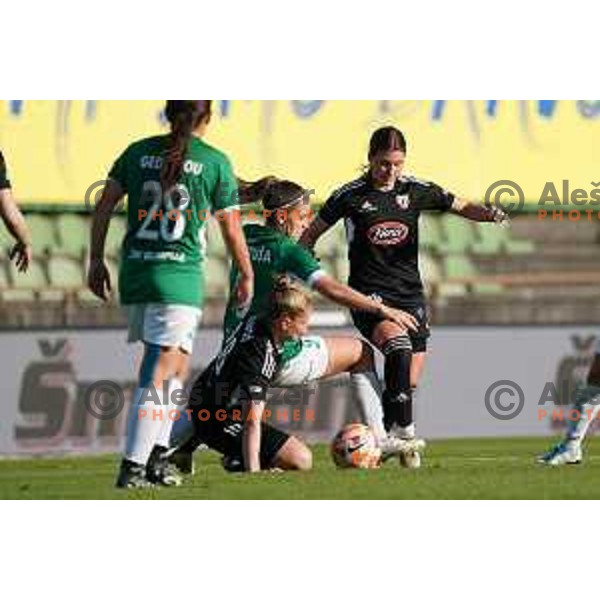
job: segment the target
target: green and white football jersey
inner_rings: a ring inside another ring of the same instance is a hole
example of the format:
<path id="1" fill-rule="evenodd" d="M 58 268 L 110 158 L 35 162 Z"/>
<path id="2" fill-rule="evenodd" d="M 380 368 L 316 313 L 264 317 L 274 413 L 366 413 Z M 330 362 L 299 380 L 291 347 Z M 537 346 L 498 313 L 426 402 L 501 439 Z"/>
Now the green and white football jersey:
<path id="1" fill-rule="evenodd" d="M 204 262 L 206 254 L 205 228 L 210 214 L 220 210 L 232 209 L 238 206 L 237 183 L 227 156 L 194 136 L 190 141 L 181 177 L 173 188 L 163 193 L 160 182 L 160 174 L 168 136 L 156 136 L 133 143 L 118 159 L 108 175 L 120 184 L 128 196 L 128 229 L 122 248 L 119 282 L 121 300 L 124 305 L 144 303 L 175 304 L 201 306 L 204 300 Z"/>
<path id="2" fill-rule="evenodd" d="M 324 273 L 320 264 L 309 251 L 289 237 L 272 228 L 255 224 L 249 224 L 244 227 L 244 231 L 251 258 L 255 280 L 255 288 L 253 302 L 249 312 L 260 316 L 267 310 L 275 276 L 282 274 L 287 274 L 300 280 L 311 288 L 318 277 Z M 243 318 L 239 312 L 232 297 L 239 274 L 237 268 L 233 265 L 230 276 L 230 300 L 226 311 L 224 323 L 224 339 L 227 339 Z M 284 359 L 288 359 L 298 352 L 297 343 L 286 344 L 284 351 Z"/>

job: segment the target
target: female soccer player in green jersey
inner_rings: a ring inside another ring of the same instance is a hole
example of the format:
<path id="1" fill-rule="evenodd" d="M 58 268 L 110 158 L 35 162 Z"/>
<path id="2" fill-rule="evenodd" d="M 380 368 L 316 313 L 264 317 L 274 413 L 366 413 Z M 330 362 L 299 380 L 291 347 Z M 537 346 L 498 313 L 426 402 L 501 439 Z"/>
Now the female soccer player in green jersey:
<path id="1" fill-rule="evenodd" d="M 327 274 L 313 255 L 296 241 L 310 223 L 309 195 L 301 186 L 289 181 L 277 181 L 268 186 L 263 198 L 263 204 L 267 214 L 266 225 L 247 224 L 244 230 L 254 269 L 256 290 L 249 314 L 266 315 L 275 279 L 282 274 L 290 275 L 334 302 L 348 308 L 382 316 L 396 323 L 405 330 L 416 329 L 416 319 L 404 311 L 389 308 L 339 282 Z M 345 372 L 349 373 L 352 393 L 359 405 L 365 421 L 374 431 L 384 456 L 400 455 L 409 445 L 396 438 L 387 437 L 384 429 L 378 379 L 375 370 L 373 350 L 367 342 L 353 337 L 302 335 L 284 343 L 281 349 L 281 360 L 273 379 L 274 387 L 292 387 L 306 385 L 324 378 L 334 376 Z M 233 294 L 226 310 L 224 329 L 225 345 L 233 338 L 246 315 L 240 314 Z M 173 446 L 181 446 L 193 428 L 188 420 L 180 419 L 176 425 L 171 442 Z M 185 451 L 173 453 L 171 459 L 183 473 L 190 473 L 192 469 L 190 446 Z M 240 274 L 235 265 L 231 273 L 231 290 Z M 235 457 L 225 457 L 229 461 L 235 461 Z"/>
<path id="2" fill-rule="evenodd" d="M 88 280 L 92 293 L 105 300 L 111 288 L 109 273 L 104 262 L 104 244 L 112 212 L 119 201 L 128 196 L 127 214 L 128 226 L 122 249 L 119 279 L 120 298 L 128 313 L 130 342 L 144 342 L 145 349 L 128 423 L 125 453 L 117 483 L 118 487 L 137 487 L 152 483 L 175 485 L 180 482 L 169 472 L 168 465 L 152 455 L 153 447 L 167 447 L 173 422 L 168 417 L 175 390 L 180 390 L 187 375 L 189 359 L 204 300 L 204 261 L 206 252 L 205 229 L 208 211 L 223 211 L 219 218 L 222 234 L 240 273 L 234 296 L 238 306 L 249 306 L 253 293 L 253 270 L 239 219 L 237 183 L 227 156 L 205 143 L 203 138 L 211 117 L 211 100 L 168 100 L 164 112 L 171 128 L 170 133 L 143 139 L 130 145 L 115 163 L 93 218 Z M 152 410 L 139 411 L 141 404 Z"/>

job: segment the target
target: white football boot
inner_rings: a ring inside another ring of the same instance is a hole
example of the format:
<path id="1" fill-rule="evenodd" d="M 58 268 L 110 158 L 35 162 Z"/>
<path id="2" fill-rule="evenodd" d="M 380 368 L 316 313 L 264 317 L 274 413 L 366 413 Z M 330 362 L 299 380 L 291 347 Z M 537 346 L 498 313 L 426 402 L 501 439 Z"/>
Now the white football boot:
<path id="1" fill-rule="evenodd" d="M 406 449 L 399 454 L 400 465 L 408 469 L 415 470 L 421 468 L 422 464 L 422 453 L 426 446 L 425 441 L 416 437 L 416 434 L 414 426 L 406 428 L 395 428 L 390 434 L 390 436 L 400 440 L 406 444 Z"/>
<path id="2" fill-rule="evenodd" d="M 581 445 L 578 441 L 573 440 L 559 443 L 548 452 L 538 458 L 538 463 L 551 466 L 572 465 L 581 464 L 583 455 Z"/>
<path id="3" fill-rule="evenodd" d="M 382 461 L 385 461 L 392 457 L 396 456 L 399 458 L 401 465 L 407 468 L 416 469 L 421 466 L 421 454 L 426 446 L 425 441 L 414 436 L 410 437 L 401 437 L 396 431 L 392 431 L 384 440 L 380 441 L 379 445 L 382 451 Z"/>

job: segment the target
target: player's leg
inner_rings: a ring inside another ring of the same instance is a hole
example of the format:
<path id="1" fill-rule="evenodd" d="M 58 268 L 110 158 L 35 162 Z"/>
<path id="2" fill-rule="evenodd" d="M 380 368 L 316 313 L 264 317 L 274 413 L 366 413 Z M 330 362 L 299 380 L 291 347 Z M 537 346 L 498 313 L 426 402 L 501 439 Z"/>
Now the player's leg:
<path id="1" fill-rule="evenodd" d="M 423 303 L 412 306 L 402 306 L 403 309 L 411 313 L 416 319 L 418 323 L 418 330 L 408 332 L 412 348 L 412 353 L 410 371 L 410 378 L 411 394 L 406 407 L 406 418 L 412 414 L 412 424 L 399 428 L 395 431 L 405 440 L 417 440 L 414 410 L 418 388 L 424 371 L 430 333 L 426 307 Z M 412 469 L 420 468 L 422 462 L 419 450 L 414 451 L 401 454 L 400 458 L 402 466 Z"/>
<path id="2" fill-rule="evenodd" d="M 158 469 L 154 463 L 149 465 L 149 460 L 155 446 L 168 438 L 173 422 L 169 415 L 175 408 L 172 392 L 178 383 L 172 380 L 178 375 L 185 374 L 187 367 L 187 358 L 183 358 L 182 353 L 189 356 L 201 314 L 200 310 L 193 307 L 169 305 L 136 305 L 129 309 L 130 342 L 143 341 L 145 349 L 139 375 L 138 388 L 136 389 L 128 422 L 125 456 L 117 485 L 121 487 L 129 487 L 142 482 L 139 476 L 141 469 L 146 469 L 146 478 L 169 486 L 180 482 L 168 477 Z"/>
<path id="3" fill-rule="evenodd" d="M 541 463 L 553 466 L 558 466 L 568 464 L 579 464 L 583 458 L 582 444 L 592 423 L 597 417 L 600 410 L 600 345 L 588 375 L 587 385 L 577 391 L 574 403 L 573 410 L 578 418 L 569 421 L 568 428 L 565 440 L 554 447 L 539 459 Z"/>
<path id="4" fill-rule="evenodd" d="M 413 407 L 416 400 L 417 391 L 424 372 L 428 348 L 428 343 L 430 336 L 430 330 L 426 306 L 422 303 L 415 306 L 401 307 L 416 318 L 418 325 L 417 331 L 410 331 L 409 333 L 412 349 L 412 355 L 410 377 L 412 393 L 412 399 Z"/>
<path id="5" fill-rule="evenodd" d="M 329 353 L 328 367 L 324 377 L 334 376 L 345 372 L 349 373 L 351 393 L 360 410 L 365 423 L 371 428 L 380 444 L 384 444 L 387 438 L 384 424 L 381 397 L 381 386 L 376 372 L 374 352 L 372 347 L 365 341 L 357 338 L 330 338 L 325 338 Z"/>
<path id="6" fill-rule="evenodd" d="M 165 421 L 168 416 L 165 411 L 163 386 L 165 380 L 169 379 L 173 371 L 175 349 L 145 343 L 138 381 L 128 419 L 125 451 L 117 486 L 122 487 L 142 487 L 149 482 L 147 468 L 152 451 L 159 437 Z"/>
<path id="7" fill-rule="evenodd" d="M 193 430 L 193 425 L 182 411 L 181 399 L 184 383 L 188 376 L 190 355 L 187 349 L 177 348 L 174 352 L 172 367 L 172 375 L 168 380 L 166 390 L 168 395 L 165 399 L 165 409 L 166 415 L 150 457 L 147 467 L 149 479 L 162 485 L 173 486 L 182 485 L 181 474 L 191 474 L 193 470 L 193 461 L 186 465 L 178 465 L 174 467 L 168 457 L 171 442 L 172 432 L 177 424 L 178 428 L 184 427 Z M 178 435 L 182 435 L 180 430 Z"/>
<path id="8" fill-rule="evenodd" d="M 410 332 L 410 337 L 413 350 L 412 356 L 410 377 L 411 387 L 411 400 L 413 407 L 413 412 L 417 400 L 418 388 L 424 372 L 427 355 L 428 340 L 430 335 L 429 328 L 425 315 L 425 311 L 422 306 L 410 312 L 417 318 L 419 324 L 419 328 L 417 332 Z M 400 460 L 403 466 L 410 469 L 417 469 L 421 467 L 422 462 L 420 452 L 415 451 L 401 454 Z M 416 421 L 413 414 L 413 426 L 408 428 L 404 433 L 406 439 L 416 439 Z"/>
<path id="9" fill-rule="evenodd" d="M 388 431 L 392 431 L 400 437 L 411 437 L 414 432 L 414 425 L 411 380 L 412 356 L 412 345 L 409 337 L 404 329 L 390 321 L 381 321 L 373 330 L 371 339 L 376 346 L 383 353 L 385 361 L 384 372 L 386 390 L 383 395 L 383 405 L 385 426 Z"/>
<path id="10" fill-rule="evenodd" d="M 191 460 L 185 469 L 183 464 L 178 464 L 176 469 L 168 458 L 168 453 L 171 446 L 171 436 L 175 423 L 193 429 L 189 418 L 181 418 L 181 395 L 184 383 L 189 374 L 189 363 L 195 337 L 201 318 L 201 311 L 194 307 L 172 305 L 162 310 L 157 318 L 161 319 L 160 330 L 166 329 L 168 333 L 161 333 L 162 337 L 168 336 L 169 341 L 177 347 L 177 352 L 174 358 L 173 372 L 168 382 L 168 400 L 165 405 L 168 416 L 164 423 L 148 464 L 148 472 L 154 481 L 163 485 L 180 485 L 182 481 L 181 475 L 191 473 L 194 467 Z"/>
<path id="11" fill-rule="evenodd" d="M 411 399 L 414 408 L 417 401 L 418 388 L 424 371 L 427 355 L 427 353 L 424 349 L 423 351 L 413 352 L 412 357 L 410 381 L 411 381 Z M 405 467 L 411 469 L 417 469 L 421 467 L 422 462 L 420 452 L 416 450 L 415 451 L 404 453 L 400 456 L 401 464 Z M 414 423 L 413 427 L 408 429 L 405 433 L 405 439 L 416 439 L 416 425 Z"/>
<path id="12" fill-rule="evenodd" d="M 353 398 L 359 407 L 365 422 L 373 431 L 384 457 L 398 456 L 414 448 L 414 444 L 387 435 L 384 424 L 379 380 L 376 373 L 373 349 L 366 341 L 348 337 L 303 337 L 301 350 L 297 355 L 285 362 L 275 378 L 274 386 L 289 387 L 301 386 L 347 372 L 350 378 L 350 386 Z"/>
<path id="13" fill-rule="evenodd" d="M 301 339 L 302 347 L 297 355 L 285 362 L 275 378 L 274 386 L 289 387 L 304 386 L 322 379 L 344 373 L 348 373 L 350 377 L 350 385 L 353 397 L 356 400 L 366 422 L 373 430 L 379 440 L 386 437 L 381 406 L 379 382 L 375 370 L 374 354 L 370 344 L 357 338 L 343 337 L 327 337 L 309 336 Z"/>
<path id="14" fill-rule="evenodd" d="M 297 438 L 286 433 L 263 422 L 261 426 L 261 443 L 260 454 L 261 470 L 279 469 L 288 470 L 309 471 L 312 467 L 312 454 L 309 448 Z M 243 431 L 243 423 L 231 416 L 222 422 L 211 420 L 198 425 L 196 437 L 211 449 L 221 454 L 223 466 L 228 472 L 244 472 L 244 466 L 242 445 Z M 230 409 L 230 415 L 234 415 L 235 409 Z"/>
<path id="15" fill-rule="evenodd" d="M 383 320 L 379 317 L 366 313 L 352 312 L 354 323 L 360 333 L 382 352 L 385 362 L 384 372 L 386 389 L 383 395 L 383 407 L 385 427 L 389 438 L 394 438 L 401 443 L 408 445 L 411 449 L 400 453 L 401 464 L 417 469 L 421 462 L 419 451 L 424 448 L 424 442 L 416 437 L 413 415 L 413 389 L 419 381 L 424 365 L 424 354 L 429 333 L 424 310 L 402 308 L 411 311 L 419 321 L 419 331 L 408 334 L 404 329 L 392 322 Z M 414 344 L 418 347 L 417 361 L 413 363 Z"/>
<path id="16" fill-rule="evenodd" d="M 413 352 L 411 366 L 411 376 L 410 374 L 411 386 L 413 392 L 417 390 L 420 384 L 424 371 L 426 364 L 427 354 L 426 350 L 421 352 Z"/>
<path id="17" fill-rule="evenodd" d="M 417 402 L 417 396 L 420 383 L 424 372 L 427 356 L 427 352 L 425 348 L 423 351 L 413 352 L 411 367 L 411 384 L 413 407 Z"/>

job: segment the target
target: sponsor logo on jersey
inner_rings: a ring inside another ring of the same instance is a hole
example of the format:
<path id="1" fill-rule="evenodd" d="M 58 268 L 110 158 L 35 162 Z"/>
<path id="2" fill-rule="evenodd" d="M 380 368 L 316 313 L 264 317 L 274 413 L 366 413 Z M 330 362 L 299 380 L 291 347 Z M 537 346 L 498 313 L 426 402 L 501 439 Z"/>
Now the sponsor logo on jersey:
<path id="1" fill-rule="evenodd" d="M 408 195 L 399 195 L 397 196 L 396 197 L 396 203 L 400 209 L 405 210 L 407 210 L 410 206 L 410 199 Z"/>
<path id="2" fill-rule="evenodd" d="M 367 235 L 370 242 L 375 245 L 390 246 L 400 245 L 405 242 L 409 234 L 409 227 L 403 223 L 395 221 L 386 221 L 374 225 L 368 230 Z"/>

